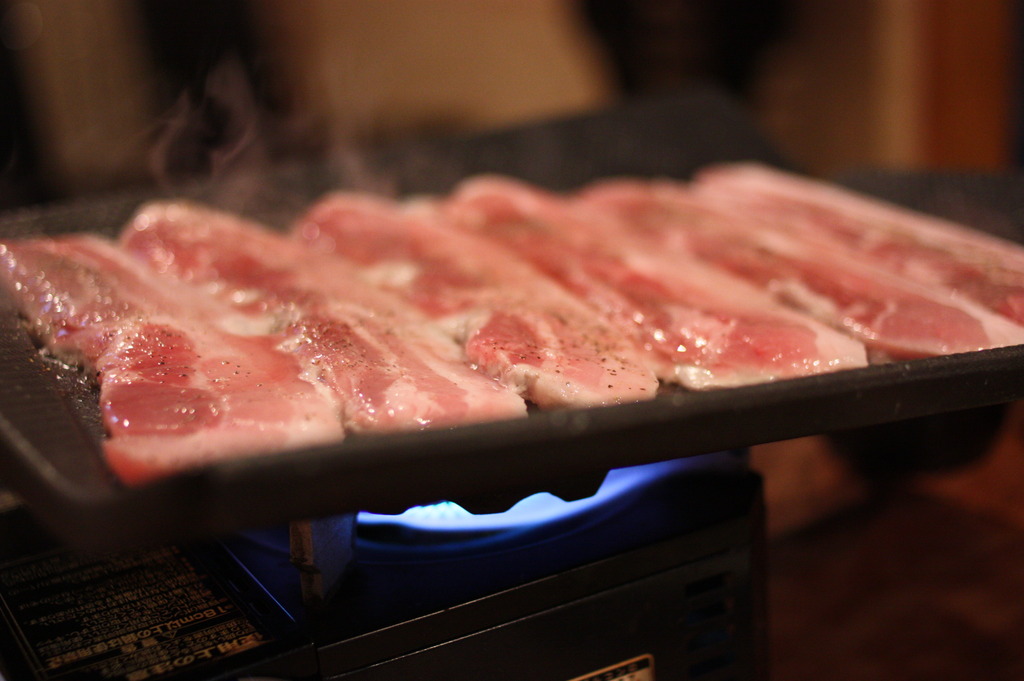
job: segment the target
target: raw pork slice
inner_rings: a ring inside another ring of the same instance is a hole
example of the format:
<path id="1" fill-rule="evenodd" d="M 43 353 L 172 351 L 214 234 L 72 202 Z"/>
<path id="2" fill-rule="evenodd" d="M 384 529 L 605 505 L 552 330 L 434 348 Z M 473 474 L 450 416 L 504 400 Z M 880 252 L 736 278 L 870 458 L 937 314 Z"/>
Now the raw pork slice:
<path id="1" fill-rule="evenodd" d="M 574 206 L 556 196 L 505 178 L 476 178 L 464 183 L 441 208 L 453 224 L 472 229 L 509 247 L 617 323 L 625 333 L 636 335 L 661 379 L 697 389 L 743 385 L 863 366 L 867 363 L 863 344 L 775 302 L 770 296 L 739 279 L 689 257 L 665 258 L 613 233 L 601 214 Z"/>
<path id="2" fill-rule="evenodd" d="M 463 362 L 460 349 L 421 315 L 400 300 L 361 281 L 354 269 L 339 259 L 310 251 L 298 242 L 256 224 L 225 213 L 182 203 L 158 203 L 144 207 L 122 233 L 121 245 L 161 273 L 206 286 L 215 297 L 232 303 L 241 311 L 260 311 L 276 317 L 284 347 L 300 358 L 308 377 L 329 387 L 340 397 L 345 428 L 360 431 L 403 430 L 477 422 L 525 415 L 525 403 L 518 396 Z"/>
<path id="3" fill-rule="evenodd" d="M 1024 249 L 1020 245 L 987 235 L 955 223 L 908 210 L 831 185 L 754 164 L 718 166 L 700 174 L 694 188 L 700 195 L 715 196 L 742 209 L 753 211 L 770 226 L 798 233 L 806 238 L 827 239 L 865 254 L 882 267 L 925 284 L 947 287 L 978 303 L 1019 323 L 1024 323 Z"/>
<path id="4" fill-rule="evenodd" d="M 208 323 L 219 311 L 189 288 L 156 281 L 142 266 L 107 242 L 93 236 L 11 241 L 0 244 L 0 261 L 10 291 L 37 335 L 53 353 L 96 372 L 104 421 L 108 435 L 103 447 L 111 469 L 127 483 L 138 483 L 218 459 L 341 439 L 343 434 L 335 400 L 301 378 L 296 359 L 275 349 L 273 340 L 265 336 L 242 336 L 225 332 Z"/>
<path id="5" fill-rule="evenodd" d="M 600 184 L 583 193 L 584 201 L 618 216 L 625 232 L 666 252 L 693 255 L 767 289 L 779 299 L 857 337 L 881 357 L 910 358 L 941 355 L 1024 343 L 1024 329 L 1008 320 L 941 288 L 924 286 L 874 266 L 844 250 L 765 228 L 753 213 L 725 209 L 716 201 L 701 200 L 676 182 L 644 183 L 622 181 Z"/>
<path id="6" fill-rule="evenodd" d="M 655 376 L 643 363 L 634 342 L 597 316 L 584 304 L 509 251 L 483 239 L 440 226 L 431 215 L 405 210 L 390 201 L 361 195 L 336 193 L 321 200 L 294 226 L 295 234 L 318 250 L 338 254 L 359 265 L 365 274 L 383 287 L 398 293 L 439 322 L 462 344 L 469 361 L 542 407 L 605 405 L 653 398 L 659 385 Z"/>

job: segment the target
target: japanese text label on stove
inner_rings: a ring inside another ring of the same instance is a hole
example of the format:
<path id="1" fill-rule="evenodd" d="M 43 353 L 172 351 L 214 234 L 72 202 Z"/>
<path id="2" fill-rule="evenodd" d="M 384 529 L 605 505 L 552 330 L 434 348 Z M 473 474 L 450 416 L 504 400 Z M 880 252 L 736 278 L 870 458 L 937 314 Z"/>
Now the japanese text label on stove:
<path id="1" fill-rule="evenodd" d="M 13 633 L 23 657 L 38 681 L 141 681 L 192 676 L 189 672 L 270 642 L 273 637 L 249 619 L 217 581 L 211 578 L 190 553 L 173 546 L 98 557 L 55 551 L 0 565 L 0 611 Z"/>

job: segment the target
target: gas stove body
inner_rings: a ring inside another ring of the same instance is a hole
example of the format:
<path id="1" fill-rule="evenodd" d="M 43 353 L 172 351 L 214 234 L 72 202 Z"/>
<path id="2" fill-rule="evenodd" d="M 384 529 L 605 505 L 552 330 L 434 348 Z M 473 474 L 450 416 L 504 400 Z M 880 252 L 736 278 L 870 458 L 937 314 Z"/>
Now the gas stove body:
<path id="1" fill-rule="evenodd" d="M 566 502 L 547 495 L 530 496 L 505 513 L 472 516 L 449 506 L 412 510 L 397 517 L 360 514 L 350 561 L 331 599 L 315 608 L 304 604 L 284 527 L 237 535 L 215 545 L 166 547 L 112 556 L 108 562 L 53 550 L 22 528 L 23 554 L 15 556 L 16 524 L 8 521 L 0 570 L 0 595 L 10 631 L 0 649 L 11 681 L 22 678 L 58 679 L 73 671 L 82 679 L 230 679 L 256 676 L 289 679 L 389 680 L 438 679 L 457 681 L 540 679 L 549 681 L 761 678 L 764 661 L 762 507 L 759 478 L 748 471 L 743 454 L 729 452 L 613 471 L 594 497 Z M 87 642 L 74 627 L 83 618 L 101 621 L 103 608 L 119 602 L 118 584 L 132 585 L 139 620 L 95 631 Z M 164 564 L 167 559 L 184 563 L 191 590 L 185 608 L 167 610 L 167 588 L 184 579 Z M 62 638 L 40 623 L 39 602 L 65 603 L 66 615 L 49 612 L 51 621 L 62 620 Z M 148 593 L 138 593 L 139 577 L 132 572 L 169 571 Z M 110 582 L 94 594 L 82 586 L 99 569 Z M 37 589 L 13 588 L 13 575 L 36 575 Z M 57 573 L 80 597 L 63 599 Z M 152 654 L 149 664 L 133 667 L 132 654 Z M 231 633 L 227 642 L 215 640 L 218 631 Z"/>

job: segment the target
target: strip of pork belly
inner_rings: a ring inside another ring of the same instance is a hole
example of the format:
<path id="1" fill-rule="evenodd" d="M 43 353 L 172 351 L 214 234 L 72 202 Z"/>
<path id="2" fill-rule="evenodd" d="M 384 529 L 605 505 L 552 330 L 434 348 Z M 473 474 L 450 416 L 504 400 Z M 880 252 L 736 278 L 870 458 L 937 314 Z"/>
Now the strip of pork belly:
<path id="1" fill-rule="evenodd" d="M 693 191 L 754 211 L 771 227 L 801 233 L 805 238 L 826 239 L 869 256 L 879 266 L 922 283 L 947 287 L 974 301 L 1019 323 L 1024 323 L 1024 249 L 1020 245 L 978 232 L 962 225 L 912 211 L 829 184 L 755 164 L 715 166 L 699 175 Z"/>
<path id="2" fill-rule="evenodd" d="M 243 309 L 260 309 L 278 317 L 284 347 L 300 358 L 309 377 L 329 387 L 340 397 L 345 427 L 355 431 L 390 431 L 462 424 L 523 416 L 527 408 L 521 398 L 463 362 L 460 348 L 424 317 L 399 299 L 364 283 L 354 269 L 336 257 L 312 252 L 302 244 L 249 221 L 221 212 L 183 203 L 160 203 L 144 207 L 122 234 L 122 245 L 163 274 L 206 285 L 214 295 Z"/>
<path id="3" fill-rule="evenodd" d="M 36 335 L 52 353 L 96 372 L 103 419 L 108 436 L 102 446 L 111 469 L 126 483 L 140 483 L 214 460 L 341 439 L 343 434 L 334 399 L 300 378 L 300 367 L 294 358 L 277 350 L 269 337 L 229 334 L 209 323 L 214 315 L 227 316 L 229 311 L 200 298 L 195 290 L 159 281 L 111 243 L 89 235 L 62 238 L 10 241 L 0 244 L 3 273 L 23 315 L 32 323 Z"/>
<path id="4" fill-rule="evenodd" d="M 453 224 L 472 229 L 504 244 L 588 302 L 627 333 L 635 335 L 661 378 L 693 389 L 738 386 L 867 365 L 863 344 L 779 304 L 767 294 L 739 279 L 689 257 L 664 258 L 614 233 L 611 226 L 602 227 L 605 217 L 528 185 L 503 178 L 477 178 L 463 183 L 442 208 Z"/>
<path id="5" fill-rule="evenodd" d="M 541 407 L 577 407 L 621 403 L 653 398 L 659 385 L 656 376 L 644 364 L 633 341 L 596 315 L 590 308 L 509 251 L 479 237 L 440 226 L 433 215 L 404 208 L 386 199 L 338 192 L 319 201 L 294 227 L 295 234 L 318 250 L 340 255 L 355 263 L 378 284 L 404 297 L 433 319 L 438 320 L 462 346 L 470 362 Z"/>
<path id="6" fill-rule="evenodd" d="M 610 181 L 584 191 L 582 201 L 618 216 L 624 231 L 668 253 L 691 254 L 764 288 L 782 301 L 862 340 L 879 359 L 935 356 L 1024 343 L 1024 328 L 944 289 L 925 286 L 876 267 L 868 261 L 812 240 L 798 239 L 764 227 L 753 213 L 725 209 L 717 202 L 702 201 L 678 184 Z"/>

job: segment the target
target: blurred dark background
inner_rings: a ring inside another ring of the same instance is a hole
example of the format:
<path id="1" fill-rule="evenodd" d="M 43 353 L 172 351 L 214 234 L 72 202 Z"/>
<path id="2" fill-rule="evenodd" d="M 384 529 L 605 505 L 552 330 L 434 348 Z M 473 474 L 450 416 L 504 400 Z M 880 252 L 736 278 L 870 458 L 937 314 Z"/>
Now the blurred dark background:
<path id="1" fill-rule="evenodd" d="M 367 3 L 356 0 L 98 0 L 70 3 L 59 0 L 0 0 L 0 206 L 4 207 L 224 171 L 233 166 L 356 149 L 384 141 L 478 130 L 607 106 L 623 98 L 683 87 L 695 81 L 714 84 L 737 97 L 789 157 L 809 171 L 826 174 L 856 166 L 1007 168 L 1015 158 L 1018 70 L 1017 9 L 1015 0 L 833 0 L 500 0 L 484 3 L 407 0 Z"/>

